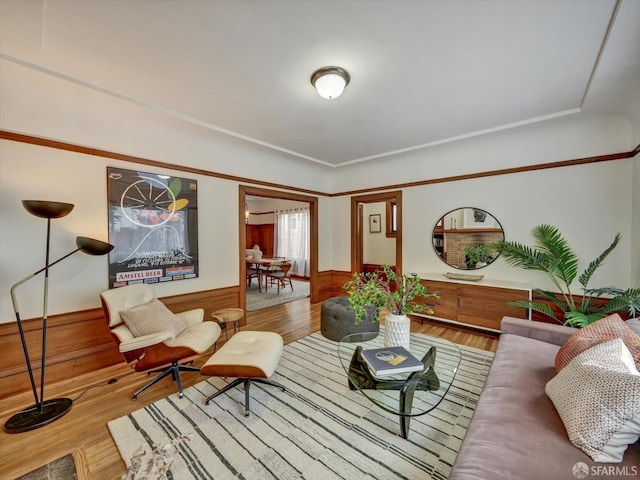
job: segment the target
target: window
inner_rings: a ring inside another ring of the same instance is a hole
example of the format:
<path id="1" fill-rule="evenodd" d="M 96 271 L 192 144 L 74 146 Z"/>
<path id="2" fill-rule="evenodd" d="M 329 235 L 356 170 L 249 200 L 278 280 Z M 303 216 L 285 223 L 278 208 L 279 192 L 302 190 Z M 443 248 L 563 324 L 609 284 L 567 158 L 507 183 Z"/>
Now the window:
<path id="1" fill-rule="evenodd" d="M 393 237 L 397 236 L 397 205 L 395 200 L 387 200 L 386 205 L 386 237 Z"/>
<path id="2" fill-rule="evenodd" d="M 303 208 L 299 209 L 287 210 L 276 212 L 275 242 L 276 256 L 280 256 L 291 260 L 292 266 L 290 273 L 297 276 L 309 277 L 310 226 L 310 213 L 309 208 Z"/>

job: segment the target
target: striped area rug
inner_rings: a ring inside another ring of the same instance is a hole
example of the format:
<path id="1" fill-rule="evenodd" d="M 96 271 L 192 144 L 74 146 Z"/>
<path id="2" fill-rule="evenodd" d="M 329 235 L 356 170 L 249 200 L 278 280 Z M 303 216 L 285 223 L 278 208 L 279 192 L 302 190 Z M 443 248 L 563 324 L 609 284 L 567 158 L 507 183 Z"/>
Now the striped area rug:
<path id="1" fill-rule="evenodd" d="M 108 426 L 125 463 L 129 466 L 136 453 L 142 449 L 149 452 L 155 447 L 166 454 L 170 449 L 173 457 L 167 479 L 244 479 L 249 480 L 284 479 L 434 479 L 443 480 L 447 478 L 483 386 L 493 357 L 492 353 L 461 346 L 462 358 L 454 383 L 442 403 L 430 413 L 412 419 L 409 437 L 406 441 L 399 434 L 399 418 L 375 406 L 361 394 L 348 388 L 345 373 L 337 356 L 337 343 L 326 339 L 318 332 L 285 346 L 279 366 L 273 378 L 288 389 L 284 393 L 274 387 L 253 384 L 251 390 L 251 416 L 244 417 L 244 390 L 239 386 L 204 406 L 204 399 L 227 384 L 230 379 L 212 378 L 186 389 L 184 398 L 173 395 L 111 422 Z M 174 440 L 187 436 L 182 442 Z"/>

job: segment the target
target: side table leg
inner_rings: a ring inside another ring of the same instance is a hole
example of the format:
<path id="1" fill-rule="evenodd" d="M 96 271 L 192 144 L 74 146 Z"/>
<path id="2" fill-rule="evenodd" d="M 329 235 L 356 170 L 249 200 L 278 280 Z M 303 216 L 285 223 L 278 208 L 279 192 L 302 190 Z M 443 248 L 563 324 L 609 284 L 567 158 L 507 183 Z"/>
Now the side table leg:
<path id="1" fill-rule="evenodd" d="M 400 389 L 399 402 L 399 407 L 400 411 L 408 415 L 400 415 L 400 423 L 401 435 L 404 439 L 408 438 L 411 419 L 410 412 L 411 414 L 413 400 L 416 389 L 430 391 L 439 390 L 439 381 L 433 367 L 435 365 L 436 351 L 436 347 L 431 347 L 421 360 L 424 366 L 424 370 L 411 374 Z"/>
<path id="2" fill-rule="evenodd" d="M 400 390 L 399 403 L 400 411 L 409 414 L 411 413 L 413 399 L 416 387 L 418 383 L 411 378 L 410 378 Z M 402 438 L 407 439 L 408 437 L 411 419 L 411 416 L 407 415 L 400 415 L 400 431 Z"/>
<path id="3" fill-rule="evenodd" d="M 409 416 L 401 416 L 400 419 L 400 432 L 403 439 L 408 439 L 408 433 L 409 435 L 411 417 Z"/>

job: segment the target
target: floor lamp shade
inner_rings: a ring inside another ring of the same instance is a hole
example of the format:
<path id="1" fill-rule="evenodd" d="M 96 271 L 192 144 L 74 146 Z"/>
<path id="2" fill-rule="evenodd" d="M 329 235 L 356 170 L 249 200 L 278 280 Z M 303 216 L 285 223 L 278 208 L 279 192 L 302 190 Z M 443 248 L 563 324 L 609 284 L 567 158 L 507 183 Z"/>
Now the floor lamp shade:
<path id="1" fill-rule="evenodd" d="M 111 244 L 98 240 L 86 237 L 77 236 L 76 239 L 76 245 L 80 251 L 86 254 L 97 256 L 103 255 L 108 253 L 114 248 Z"/>
<path id="2" fill-rule="evenodd" d="M 50 239 L 50 225 L 51 219 L 61 218 L 69 214 L 75 205 L 69 203 L 33 200 L 26 200 L 22 202 L 25 209 L 34 216 L 47 219 L 47 227 L 45 257 L 45 266 L 15 283 L 11 288 L 11 296 L 29 377 L 34 398 L 35 404 L 15 414 L 7 420 L 4 426 L 5 431 L 9 433 L 19 433 L 35 429 L 46 425 L 58 419 L 68 412 L 71 408 L 73 401 L 68 398 L 57 398 L 49 400 L 44 400 L 44 395 L 46 356 L 47 308 L 48 300 L 48 277 L 50 267 L 65 259 L 78 251 L 91 255 L 105 255 L 114 248 L 111 244 L 87 237 L 77 237 L 75 250 L 52 262 L 49 261 Z M 16 288 L 42 273 L 44 271 L 44 295 L 42 320 L 41 375 L 39 393 L 37 388 L 33 368 L 28 349 L 18 305 L 16 293 Z"/>
<path id="3" fill-rule="evenodd" d="M 24 207 L 28 212 L 37 217 L 50 219 L 53 218 L 60 218 L 69 214 L 73 209 L 75 205 L 68 203 L 47 201 L 35 200 L 23 200 L 22 203 Z"/>

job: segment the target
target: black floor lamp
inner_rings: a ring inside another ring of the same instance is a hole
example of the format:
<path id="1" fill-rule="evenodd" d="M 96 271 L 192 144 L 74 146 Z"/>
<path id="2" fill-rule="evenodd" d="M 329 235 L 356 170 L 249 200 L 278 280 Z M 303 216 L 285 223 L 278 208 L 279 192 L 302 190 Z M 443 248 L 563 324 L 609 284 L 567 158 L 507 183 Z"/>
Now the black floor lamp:
<path id="1" fill-rule="evenodd" d="M 35 216 L 47 219 L 45 267 L 24 278 L 16 283 L 11 287 L 11 296 L 35 402 L 34 405 L 15 414 L 7 420 L 4 426 L 5 431 L 9 433 L 19 433 L 39 428 L 56 420 L 68 412 L 72 405 L 72 400 L 68 398 L 57 398 L 44 401 L 47 318 L 49 268 L 75 253 L 79 251 L 92 255 L 103 255 L 112 250 L 113 246 L 105 242 L 85 237 L 76 237 L 76 249 L 49 264 L 50 238 L 50 229 L 51 219 L 60 218 L 69 214 L 73 210 L 74 204 L 57 202 L 25 200 L 21 203 L 27 211 Z M 43 272 L 45 272 L 44 283 L 44 298 L 43 302 L 40 393 L 38 394 L 34 375 L 15 293 L 16 288 Z"/>

